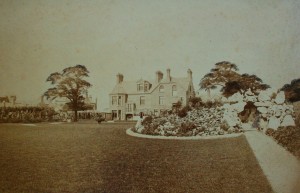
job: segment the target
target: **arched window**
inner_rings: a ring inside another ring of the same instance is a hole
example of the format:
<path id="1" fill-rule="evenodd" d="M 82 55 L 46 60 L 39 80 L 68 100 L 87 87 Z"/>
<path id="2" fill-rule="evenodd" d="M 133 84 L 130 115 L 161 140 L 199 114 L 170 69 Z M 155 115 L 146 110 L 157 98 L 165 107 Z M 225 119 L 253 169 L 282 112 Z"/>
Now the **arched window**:
<path id="1" fill-rule="evenodd" d="M 172 96 L 177 96 L 177 89 L 176 85 L 173 85 L 172 88 Z"/>
<path id="2" fill-rule="evenodd" d="M 159 92 L 164 92 L 164 86 L 162 84 L 159 88 Z"/>

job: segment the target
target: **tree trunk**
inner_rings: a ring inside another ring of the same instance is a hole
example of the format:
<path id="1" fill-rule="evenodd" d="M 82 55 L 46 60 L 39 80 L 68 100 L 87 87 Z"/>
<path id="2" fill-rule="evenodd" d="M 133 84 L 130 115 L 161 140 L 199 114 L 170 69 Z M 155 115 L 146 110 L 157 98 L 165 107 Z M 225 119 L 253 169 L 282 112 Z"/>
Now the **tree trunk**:
<path id="1" fill-rule="evenodd" d="M 74 112 L 74 122 L 77 122 L 78 121 L 77 114 L 77 109 L 75 109 Z"/>

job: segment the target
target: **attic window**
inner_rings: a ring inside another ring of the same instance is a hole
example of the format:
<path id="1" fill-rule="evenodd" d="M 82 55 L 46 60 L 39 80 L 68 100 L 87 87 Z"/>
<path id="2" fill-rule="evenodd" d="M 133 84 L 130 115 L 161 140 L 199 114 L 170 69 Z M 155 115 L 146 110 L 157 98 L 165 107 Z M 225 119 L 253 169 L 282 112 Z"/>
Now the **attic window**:
<path id="1" fill-rule="evenodd" d="M 144 85 L 142 84 L 137 84 L 137 90 L 139 91 L 143 91 L 144 89 Z"/>
<path id="2" fill-rule="evenodd" d="M 164 92 L 164 86 L 162 84 L 159 88 L 159 92 Z"/>

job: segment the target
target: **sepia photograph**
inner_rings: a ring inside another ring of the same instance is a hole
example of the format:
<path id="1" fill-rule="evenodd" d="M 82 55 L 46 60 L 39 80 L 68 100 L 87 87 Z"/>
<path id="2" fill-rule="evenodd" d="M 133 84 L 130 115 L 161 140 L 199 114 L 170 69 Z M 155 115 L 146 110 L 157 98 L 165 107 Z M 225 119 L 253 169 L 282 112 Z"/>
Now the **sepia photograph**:
<path id="1" fill-rule="evenodd" d="M 300 193 L 300 1 L 295 0 L 74 0 L 0 0 L 0 193 Z"/>

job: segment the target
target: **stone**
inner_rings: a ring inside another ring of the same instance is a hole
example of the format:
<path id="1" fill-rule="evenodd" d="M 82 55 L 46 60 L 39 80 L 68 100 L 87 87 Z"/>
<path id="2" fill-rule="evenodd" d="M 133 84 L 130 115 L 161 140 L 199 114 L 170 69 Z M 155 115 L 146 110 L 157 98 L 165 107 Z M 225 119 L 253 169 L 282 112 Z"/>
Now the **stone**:
<path id="1" fill-rule="evenodd" d="M 265 107 L 258 107 L 257 110 L 262 114 L 266 114 L 268 111 L 269 110 Z"/>
<path id="2" fill-rule="evenodd" d="M 268 107 L 273 105 L 273 103 L 269 101 L 263 101 L 265 102 L 260 101 L 262 102 L 256 102 L 253 104 L 257 107 Z"/>
<path id="3" fill-rule="evenodd" d="M 251 90 L 250 87 L 245 93 L 245 95 L 252 96 L 254 96 L 254 94 Z"/>
<path id="4" fill-rule="evenodd" d="M 238 113 L 242 112 L 243 111 L 245 106 L 247 103 L 245 102 L 237 102 L 239 103 L 232 104 L 230 108 L 231 109 L 232 109 Z"/>
<path id="5" fill-rule="evenodd" d="M 253 102 L 257 102 L 257 97 L 255 96 L 245 96 L 245 99 L 243 99 L 247 102 L 249 101 Z"/>
<path id="6" fill-rule="evenodd" d="M 240 93 L 236 93 L 234 94 L 228 98 L 228 101 L 233 102 L 243 101 L 243 95 L 240 94 Z"/>
<path id="7" fill-rule="evenodd" d="M 276 104 L 283 104 L 285 101 L 285 95 L 283 91 L 280 91 L 277 95 L 274 101 Z"/>
<path id="8" fill-rule="evenodd" d="M 241 126 L 242 124 L 242 128 L 248 130 L 253 129 L 252 125 L 249 123 L 242 123 Z"/>
<path id="9" fill-rule="evenodd" d="M 290 115 L 286 115 L 283 119 L 281 125 L 281 126 L 285 127 L 286 126 L 295 126 L 295 122 L 292 116 Z"/>
<path id="10" fill-rule="evenodd" d="M 258 101 L 262 101 L 260 102 L 265 101 L 270 101 L 271 100 L 270 96 L 271 98 L 271 94 L 270 91 L 266 90 L 267 91 L 260 91 L 259 95 L 258 96 Z"/>
<path id="11" fill-rule="evenodd" d="M 273 116 L 269 119 L 268 128 L 270 128 L 276 130 L 277 130 L 280 125 L 280 120 Z"/>
<path id="12" fill-rule="evenodd" d="M 268 123 L 268 122 L 262 119 L 261 118 L 259 124 L 260 128 L 262 128 L 263 130 L 267 129 Z"/>

